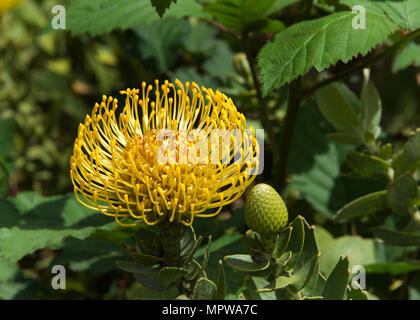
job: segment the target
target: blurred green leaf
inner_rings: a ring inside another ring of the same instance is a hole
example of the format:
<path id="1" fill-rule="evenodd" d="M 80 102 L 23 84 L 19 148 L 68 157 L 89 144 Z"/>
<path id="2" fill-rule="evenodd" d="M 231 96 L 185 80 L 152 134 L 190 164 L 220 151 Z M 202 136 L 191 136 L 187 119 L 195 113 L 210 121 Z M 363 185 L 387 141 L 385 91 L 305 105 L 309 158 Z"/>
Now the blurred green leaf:
<path id="1" fill-rule="evenodd" d="M 68 263 L 71 270 L 77 272 L 87 270 L 90 274 L 97 275 L 105 274 L 111 270 L 116 268 L 115 261 L 118 259 L 130 258 L 127 251 L 117 244 L 105 239 L 97 239 L 89 238 L 82 240 L 71 238 L 69 238 L 64 240 L 63 248 L 53 260 L 52 264 L 63 264 Z"/>
<path id="2" fill-rule="evenodd" d="M 408 67 L 411 65 L 413 65 L 417 67 L 420 66 L 420 44 L 414 43 L 416 42 L 411 42 L 398 53 L 395 58 L 393 63 L 392 70 L 395 73 Z"/>
<path id="3" fill-rule="evenodd" d="M 326 138 L 335 143 L 345 144 L 358 146 L 364 143 L 364 141 L 363 137 L 353 134 L 344 133 L 340 132 L 341 133 L 329 133 L 325 135 Z"/>
<path id="4" fill-rule="evenodd" d="M 415 180 L 411 174 L 404 174 L 399 176 L 396 180 L 388 185 L 387 188 L 386 200 L 390 209 L 394 212 L 400 215 L 409 215 L 409 209 L 412 205 L 411 204 L 411 200 L 415 198 L 418 194 L 417 185 Z"/>
<path id="5" fill-rule="evenodd" d="M 358 152 L 351 152 L 346 155 L 346 160 L 347 164 L 351 167 L 356 174 L 362 177 L 370 178 L 375 179 L 382 179 L 388 175 L 388 170 L 391 166 L 388 162 L 378 157 Z"/>
<path id="6" fill-rule="evenodd" d="M 407 273 L 420 270 L 420 265 L 411 264 L 406 262 L 395 262 L 393 263 L 377 263 L 371 264 L 364 266 L 367 273 L 380 274 L 389 274 L 392 276 L 398 276 L 398 275 Z"/>
<path id="7" fill-rule="evenodd" d="M 181 46 L 189 31 L 189 25 L 184 19 L 167 18 L 155 21 L 149 25 L 147 24 L 143 24 L 134 30 L 140 38 L 138 45 L 139 51 L 144 59 L 153 61 L 158 71 L 163 72 L 171 68 L 178 58 L 177 49 Z"/>
<path id="8" fill-rule="evenodd" d="M 273 6 L 274 0 L 261 0 L 257 2 L 250 0 L 218 0 L 207 5 L 205 11 L 213 16 L 220 23 L 231 30 L 238 33 L 249 31 L 249 30 L 253 23 L 259 20 L 267 14 L 269 9 Z"/>
<path id="9" fill-rule="evenodd" d="M 67 12 L 67 24 L 73 35 L 88 32 L 94 36 L 118 28 L 125 29 L 137 26 L 141 23 L 149 23 L 159 19 L 159 16 L 152 6 L 149 0 L 120 0 L 116 2 L 112 0 L 97 0 L 95 1 L 87 0 L 72 1 Z M 193 16 L 202 17 L 208 17 L 202 12 L 202 8 L 200 4 L 194 0 L 183 0 L 173 4 L 166 11 L 165 18 L 172 16 L 175 17 Z"/>
<path id="10" fill-rule="evenodd" d="M 217 44 L 211 52 L 212 52 L 209 59 L 205 61 L 203 65 L 203 69 L 210 75 L 212 75 L 222 79 L 233 74 L 234 74 L 233 60 L 234 56 L 233 52 L 230 49 L 226 42 L 218 42 Z"/>
<path id="11" fill-rule="evenodd" d="M 334 216 L 336 210 L 343 206 L 348 200 L 347 191 L 343 182 L 340 178 L 341 172 L 341 165 L 344 159 L 344 154 L 354 147 L 337 145 L 326 140 L 323 134 L 328 133 L 328 125 L 324 120 L 318 109 L 314 103 L 311 102 L 302 106 L 297 118 L 296 130 L 293 136 L 287 166 L 288 173 L 291 179 L 289 188 L 298 190 L 304 199 L 308 201 L 317 211 L 330 218 Z"/>
<path id="12" fill-rule="evenodd" d="M 420 129 L 417 130 L 408 140 L 405 145 L 403 149 L 393 160 L 392 165 L 395 170 L 395 176 L 397 177 L 405 172 L 409 172 L 413 171 L 418 164 L 420 160 Z"/>
<path id="13" fill-rule="evenodd" d="M 376 263 L 375 242 L 371 239 L 364 239 L 358 236 L 342 236 L 331 241 L 324 247 L 319 248 L 322 252 L 320 260 L 320 271 L 327 276 L 333 269 L 336 263 L 337 256 L 343 255 L 350 257 L 350 268 L 355 265 L 363 265 L 363 266 Z"/>
<path id="14" fill-rule="evenodd" d="M 405 232 L 392 230 L 380 227 L 373 229 L 374 235 L 387 243 L 387 244 L 401 246 L 420 246 L 420 233 Z"/>
<path id="15" fill-rule="evenodd" d="M 349 134 L 362 135 L 360 121 L 357 111 L 359 108 L 354 104 L 356 103 L 361 104 L 354 95 L 344 84 L 338 83 L 334 83 L 324 87 L 316 91 L 317 104 L 324 117 L 339 131 Z M 349 99 L 350 95 L 354 99 Z"/>
<path id="16" fill-rule="evenodd" d="M 380 97 L 375 86 L 371 80 L 363 85 L 361 94 L 362 110 L 362 118 L 363 128 L 368 131 L 375 135 L 378 126 L 379 126 L 382 114 L 382 106 Z"/>
<path id="17" fill-rule="evenodd" d="M 339 210 L 334 218 L 335 221 L 340 222 L 346 221 L 351 219 L 357 217 L 374 213 L 385 210 L 387 208 L 387 204 L 386 200 L 387 196 L 387 191 L 380 191 L 371 193 L 356 199 L 347 204 Z"/>
<path id="18" fill-rule="evenodd" d="M 175 267 L 165 267 L 160 270 L 158 278 L 159 283 L 160 287 L 165 288 L 170 286 L 170 285 L 184 276 L 188 273 L 186 269 Z"/>

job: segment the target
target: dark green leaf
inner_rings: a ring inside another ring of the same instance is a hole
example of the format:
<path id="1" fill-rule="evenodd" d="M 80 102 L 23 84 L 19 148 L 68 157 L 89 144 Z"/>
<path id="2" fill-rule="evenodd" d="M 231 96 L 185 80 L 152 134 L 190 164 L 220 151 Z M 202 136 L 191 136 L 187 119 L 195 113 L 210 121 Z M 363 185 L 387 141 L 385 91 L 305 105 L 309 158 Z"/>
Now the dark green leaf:
<path id="1" fill-rule="evenodd" d="M 410 43 L 399 52 L 396 56 L 393 63 L 392 70 L 395 73 L 408 67 L 411 65 L 413 65 L 417 67 L 420 66 L 420 44 L 418 44 L 414 42 L 413 42 L 411 43 Z"/>
<path id="2" fill-rule="evenodd" d="M 409 139 L 402 150 L 393 161 L 392 164 L 395 170 L 395 176 L 397 177 L 402 174 L 406 172 L 411 172 L 416 167 L 420 160 L 420 129 L 417 130 Z"/>
<path id="3" fill-rule="evenodd" d="M 205 11 L 211 15 L 222 24 L 231 30 L 238 33 L 248 31 L 251 25 L 262 18 L 267 14 L 269 9 L 273 6 L 274 0 L 262 0 L 258 1 L 248 0 L 218 0 L 206 6 Z"/>
<path id="4" fill-rule="evenodd" d="M 418 195 L 417 185 L 415 180 L 411 174 L 403 174 L 397 178 L 394 182 L 390 183 L 387 187 L 387 191 L 386 200 L 388 204 L 392 211 L 400 215 L 409 215 L 409 208 L 412 206 L 411 201 L 413 199 Z"/>
<path id="5" fill-rule="evenodd" d="M 322 294 L 323 297 L 328 300 L 339 300 L 343 299 L 347 286 L 349 279 L 350 274 L 349 265 L 349 261 L 348 257 L 341 257 L 333 270 L 327 279 Z"/>
<path id="6" fill-rule="evenodd" d="M 374 135 L 376 134 L 376 130 L 380 123 L 382 112 L 382 107 L 380 97 L 372 81 L 364 84 L 361 94 L 362 108 L 362 117 L 363 127 L 368 130 Z"/>
<path id="7" fill-rule="evenodd" d="M 219 270 L 217 284 L 217 290 L 214 297 L 217 300 L 224 300 L 226 296 L 226 277 L 224 269 L 222 260 L 219 260 Z"/>
<path id="8" fill-rule="evenodd" d="M 350 152 L 346 157 L 346 161 L 356 174 L 362 177 L 370 178 L 375 179 L 382 179 L 387 176 L 388 170 L 391 166 L 388 162 L 378 157 L 362 153 L 356 152 Z"/>
<path id="9" fill-rule="evenodd" d="M 420 246 L 420 233 L 405 232 L 397 231 L 392 230 L 383 228 L 374 228 L 373 231 L 375 236 L 381 239 L 386 243 L 391 245 L 404 246 Z"/>
<path id="10" fill-rule="evenodd" d="M 289 243 L 291 237 L 292 231 L 292 227 L 290 226 L 282 230 L 278 237 L 272 254 L 274 258 L 279 258 L 285 251 Z"/>
<path id="11" fill-rule="evenodd" d="M 208 300 L 213 299 L 217 291 L 217 288 L 213 281 L 210 280 L 205 278 L 200 278 L 197 282 L 197 283 L 194 290 L 194 300 Z"/>
<path id="12" fill-rule="evenodd" d="M 187 270 L 182 268 L 174 267 L 165 267 L 160 270 L 158 278 L 159 286 L 163 288 L 169 287 L 170 285 L 181 278 L 187 274 Z"/>
<path id="13" fill-rule="evenodd" d="M 269 267 L 270 263 L 269 261 L 255 262 L 250 255 L 238 254 L 234 254 L 236 255 L 230 255 L 225 257 L 224 260 L 228 265 L 234 269 L 239 271 L 246 272 L 261 271 L 266 269 Z"/>
<path id="14" fill-rule="evenodd" d="M 334 83 L 324 87 L 316 91 L 316 96 L 318 107 L 323 115 L 337 130 L 348 134 L 359 135 L 359 136 L 363 135 L 361 123 L 357 113 L 359 108 L 356 104 L 361 104 L 354 95 L 344 84 L 338 83 Z"/>
<path id="15" fill-rule="evenodd" d="M 342 222 L 356 217 L 362 216 L 385 210 L 387 208 L 387 204 L 386 199 L 387 191 L 378 191 L 361 197 L 354 200 L 347 204 L 338 211 L 336 216 L 335 216 L 334 220 L 338 222 Z"/>

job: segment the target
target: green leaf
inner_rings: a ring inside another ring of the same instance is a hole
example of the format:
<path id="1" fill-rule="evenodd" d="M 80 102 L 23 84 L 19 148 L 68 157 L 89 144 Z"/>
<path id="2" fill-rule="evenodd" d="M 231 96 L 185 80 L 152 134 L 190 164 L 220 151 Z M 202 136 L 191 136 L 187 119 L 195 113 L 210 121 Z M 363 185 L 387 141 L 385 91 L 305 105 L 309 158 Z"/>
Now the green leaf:
<path id="1" fill-rule="evenodd" d="M 403 149 L 395 158 L 392 163 L 392 165 L 395 170 L 395 176 L 397 177 L 405 172 L 409 172 L 413 171 L 418 164 L 420 160 L 420 129 L 417 129 L 414 133 L 409 139 L 406 143 Z"/>
<path id="2" fill-rule="evenodd" d="M 224 300 L 226 296 L 226 277 L 223 265 L 223 261 L 221 260 L 219 260 L 219 270 L 217 284 L 217 290 L 215 294 L 214 299 L 219 300 Z"/>
<path id="3" fill-rule="evenodd" d="M 292 231 L 290 240 L 288 246 L 286 250 L 292 252 L 291 257 L 286 266 L 287 270 L 293 268 L 300 258 L 304 246 L 305 232 L 304 225 L 304 221 L 303 217 L 299 216 L 291 223 Z"/>
<path id="4" fill-rule="evenodd" d="M 410 206 L 412 208 L 411 200 L 415 198 L 418 194 L 417 185 L 415 180 L 411 174 L 403 174 L 397 178 L 394 182 L 390 183 L 387 187 L 387 191 L 386 200 L 390 209 L 394 212 L 400 215 L 409 215 Z"/>
<path id="5" fill-rule="evenodd" d="M 411 42 L 402 49 L 396 56 L 394 60 L 392 68 L 392 72 L 395 73 L 408 67 L 411 65 L 418 67 L 420 66 L 420 44 L 414 43 L 416 42 Z"/>
<path id="6" fill-rule="evenodd" d="M 362 118 L 363 128 L 368 131 L 375 135 L 378 127 L 380 123 L 382 113 L 382 109 L 381 100 L 378 92 L 373 83 L 373 82 L 369 81 L 363 85 L 361 94 L 362 108 Z"/>
<path id="7" fill-rule="evenodd" d="M 248 295 L 247 299 L 260 300 L 275 300 L 276 298 L 275 293 L 270 290 L 268 291 L 264 290 L 260 290 L 262 289 L 270 287 L 271 285 L 266 279 L 259 277 L 246 277 L 245 282 L 247 289 L 244 293 L 244 294 Z"/>
<path id="8" fill-rule="evenodd" d="M 136 262 L 130 261 L 116 261 L 117 266 L 121 269 L 130 273 L 147 275 L 148 274 L 154 273 L 158 268 L 157 267 L 147 266 L 141 264 Z"/>
<path id="9" fill-rule="evenodd" d="M 292 228 L 293 227 L 289 226 L 288 227 L 283 229 L 279 235 L 276 241 L 275 247 L 273 251 L 272 255 L 275 259 L 280 257 L 285 251 L 289 243 L 291 236 L 292 232 Z"/>
<path id="10" fill-rule="evenodd" d="M 391 245 L 402 246 L 420 246 L 420 233 L 404 232 L 391 230 L 385 228 L 380 227 L 372 229 L 375 236 L 381 239 L 386 243 Z"/>
<path id="11" fill-rule="evenodd" d="M 205 270 L 209 259 L 210 253 L 211 244 L 212 240 L 212 236 L 210 235 L 208 239 L 208 242 L 205 253 L 204 254 L 202 266 L 202 269 Z"/>
<path id="12" fill-rule="evenodd" d="M 258 58 L 263 84 L 263 91 L 265 95 L 284 84 L 289 82 L 306 73 L 313 67 L 319 72 L 341 60 L 346 63 L 358 54 L 364 55 L 383 40 L 396 29 L 397 25 L 384 16 L 367 10 L 366 15 L 366 29 L 352 29 L 352 21 L 356 14 L 351 12 L 337 12 L 318 19 L 298 23 L 277 34 L 273 41 L 267 44 L 260 52 Z M 336 42 L 338 34 L 344 41 Z"/>
<path id="13" fill-rule="evenodd" d="M 272 6 L 275 0 L 262 0 L 258 1 L 250 0 L 218 0 L 207 5 L 205 11 L 211 15 L 224 26 L 233 31 L 239 33 L 251 30 L 252 24 L 264 17 Z"/>
<path id="14" fill-rule="evenodd" d="M 52 264 L 63 264 L 68 263 L 70 269 L 75 272 L 78 272 L 87 270 L 89 274 L 98 275 L 102 275 L 116 268 L 115 261 L 122 259 L 129 258 L 129 253 L 117 243 L 104 239 L 89 238 L 81 240 L 70 238 L 64 240 L 63 248 L 53 260 Z"/>
<path id="15" fill-rule="evenodd" d="M 388 162 L 378 157 L 362 153 L 356 152 L 351 152 L 346 155 L 346 161 L 348 165 L 352 168 L 355 173 L 361 177 L 376 179 L 382 179 L 388 175 L 388 171 L 391 166 Z"/>
<path id="16" fill-rule="evenodd" d="M 194 291 L 194 295 L 193 299 L 196 300 L 208 300 L 213 299 L 217 291 L 217 288 L 214 282 L 208 279 L 204 278 L 200 278 L 197 282 Z"/>
<path id="17" fill-rule="evenodd" d="M 187 270 L 182 268 L 174 267 L 165 267 L 160 270 L 158 278 L 159 286 L 163 288 L 166 288 L 170 286 L 170 285 L 184 276 L 187 275 Z"/>
<path id="18" fill-rule="evenodd" d="M 348 256 L 350 259 L 350 269 L 355 265 L 366 265 L 376 263 L 377 261 L 375 250 L 375 241 L 372 239 L 365 239 L 358 236 L 343 236 L 338 238 L 337 238 L 330 242 L 322 249 L 320 261 L 320 271 L 326 276 L 330 274 L 336 264 L 337 256 Z"/>
<path id="19" fill-rule="evenodd" d="M 351 91 L 342 83 L 334 83 L 324 87 L 316 91 L 316 98 L 319 109 L 325 118 L 335 127 L 337 131 L 341 131 L 350 134 L 362 135 L 360 120 L 357 112 L 359 107 L 356 105 L 360 103 Z"/>
<path id="20" fill-rule="evenodd" d="M 67 24 L 73 35 L 88 32 L 94 36 L 118 28 L 125 29 L 137 26 L 141 23 L 150 23 L 160 18 L 152 6 L 149 0 L 119 0 L 118 2 L 111 0 L 98 0 L 94 1 L 88 0 L 72 1 L 67 11 Z M 184 0 L 174 3 L 166 12 L 165 17 L 176 17 L 195 16 L 204 18 L 209 17 L 202 10 L 202 6 L 194 0 Z"/>
<path id="21" fill-rule="evenodd" d="M 331 141 L 335 143 L 352 145 L 356 146 L 364 144 L 364 138 L 360 135 L 344 133 L 340 132 L 341 133 L 330 133 L 325 135 L 326 138 Z"/>
<path id="22" fill-rule="evenodd" d="M 212 258 L 208 261 L 208 265 L 206 271 L 208 278 L 217 282 L 219 267 L 218 261 L 233 252 L 241 253 L 245 253 L 245 252 L 240 242 L 238 233 L 230 234 L 226 233 L 221 236 L 212 242 L 211 251 Z M 227 283 L 227 299 L 231 299 L 236 298 L 243 286 L 243 274 L 235 271 L 230 267 L 225 269 L 227 279 L 230 279 Z M 201 261 L 206 250 L 206 246 L 202 246 L 196 253 L 195 258 Z"/>
<path id="23" fill-rule="evenodd" d="M 211 54 L 208 60 L 205 61 L 202 67 L 209 75 L 212 75 L 222 79 L 233 74 L 234 74 L 234 68 L 233 63 L 234 53 L 230 49 L 227 43 L 219 41 L 214 47 L 211 51 Z"/>
<path id="24" fill-rule="evenodd" d="M 17 198 L 10 198 L 14 204 L 16 209 L 12 208 L 12 212 L 7 213 L 3 211 L 3 214 L 20 214 L 19 219 L 16 220 L 16 225 L 11 225 L 0 229 L 0 256 L 10 263 L 14 263 L 26 255 L 43 248 L 57 249 L 63 245 L 63 240 L 68 237 L 73 237 L 81 240 L 86 238 L 97 230 L 106 230 L 115 228 L 117 224 L 105 216 L 95 211 L 86 208 L 79 203 L 73 194 L 63 196 L 47 197 L 42 197 L 32 192 L 18 194 Z"/>
<path id="25" fill-rule="evenodd" d="M 258 293 L 266 292 L 270 292 L 285 288 L 286 287 L 292 283 L 292 278 L 284 276 L 279 276 L 281 277 L 278 277 L 271 283 L 266 286 L 266 287 L 258 289 L 257 290 Z"/>
<path id="26" fill-rule="evenodd" d="M 137 299 L 146 300 L 170 300 L 175 299 L 179 295 L 179 291 L 176 287 L 172 286 L 165 290 L 159 290 L 148 288 L 144 286 L 137 282 L 135 282 L 127 289 L 127 299 L 133 300 Z"/>
<path id="27" fill-rule="evenodd" d="M 367 292 L 362 289 L 360 287 L 356 289 L 352 288 L 352 289 L 347 291 L 347 299 L 350 300 L 368 300 Z"/>
<path id="28" fill-rule="evenodd" d="M 420 270 L 420 265 L 413 264 L 405 262 L 392 262 L 388 263 L 380 263 L 370 264 L 365 266 L 365 269 L 367 273 L 378 274 L 389 274 L 394 277 L 399 275 L 404 274 L 411 272 Z"/>
<path id="29" fill-rule="evenodd" d="M 248 272 L 261 271 L 266 269 L 269 267 L 270 263 L 269 261 L 255 262 L 250 255 L 240 254 L 235 254 L 233 255 L 229 255 L 224 258 L 224 261 L 231 267 L 236 270 L 244 272 Z"/>
<path id="30" fill-rule="evenodd" d="M 400 25 L 403 29 L 410 30 L 414 30 L 420 27 L 420 2 L 416 0 L 404 0 L 400 1 L 390 0 L 384 0 L 380 1 L 376 1 L 376 5 L 380 6 L 388 15 L 391 19 Z"/>
<path id="31" fill-rule="evenodd" d="M 343 300 L 344 296 L 347 286 L 349 279 L 350 274 L 349 265 L 349 261 L 348 257 L 341 257 L 333 270 L 327 279 L 323 290 L 322 295 L 326 300 Z"/>
<path id="32" fill-rule="evenodd" d="M 344 154 L 352 149 L 353 147 L 337 145 L 326 140 L 324 134 L 328 132 L 324 129 L 329 127 L 314 103 L 311 102 L 300 107 L 300 110 L 296 124 L 296 129 L 292 139 L 290 154 L 288 159 L 287 170 L 291 180 L 288 188 L 298 190 L 304 199 L 308 201 L 315 209 L 327 217 L 332 218 L 337 210 L 349 201 L 344 183 L 340 180 L 341 172 L 341 165 L 344 159 Z"/>
<path id="33" fill-rule="evenodd" d="M 143 286 L 149 289 L 161 291 L 165 291 L 168 289 L 166 288 L 161 288 L 158 281 L 159 270 L 157 269 L 156 269 L 148 273 L 133 273 L 135 280 Z"/>
<path id="34" fill-rule="evenodd" d="M 293 284 L 292 289 L 296 292 L 301 290 L 308 284 L 312 277 L 317 275 L 319 267 L 319 260 L 320 254 L 318 248 L 317 242 L 315 236 L 314 228 L 309 226 L 307 222 L 303 219 L 304 233 L 304 243 L 300 257 L 293 268 Z"/>
<path id="35" fill-rule="evenodd" d="M 291 287 L 294 292 L 297 292 L 301 290 L 309 283 L 312 278 L 317 276 L 319 268 L 319 258 L 320 258 L 319 254 L 315 255 L 311 259 L 301 266 L 295 271 L 295 267 L 293 270 L 293 282 Z"/>
<path id="36" fill-rule="evenodd" d="M 162 17 L 165 11 L 171 6 L 172 2 L 176 2 L 178 0 L 150 0 L 153 7 L 155 7 L 156 11 L 159 15 L 161 17 Z"/>
<path id="37" fill-rule="evenodd" d="M 163 262 L 164 259 L 163 258 L 150 255 L 136 252 L 132 253 L 133 260 L 141 264 L 148 266 L 153 266 L 158 265 L 158 264 Z"/>
<path id="38" fill-rule="evenodd" d="M 150 24 L 143 24 L 139 27 L 135 29 L 135 33 L 139 36 L 138 49 L 144 59 L 153 62 L 159 72 L 163 72 L 171 68 L 174 64 L 176 62 L 177 56 L 176 52 L 181 46 L 189 31 L 189 25 L 184 19 L 168 18 L 155 21 Z"/>
<path id="39" fill-rule="evenodd" d="M 374 213 L 385 210 L 387 207 L 386 197 L 387 195 L 387 191 L 380 191 L 371 193 L 356 199 L 347 204 L 338 211 L 334 219 L 335 221 L 340 222 L 346 221 L 353 218 Z"/>

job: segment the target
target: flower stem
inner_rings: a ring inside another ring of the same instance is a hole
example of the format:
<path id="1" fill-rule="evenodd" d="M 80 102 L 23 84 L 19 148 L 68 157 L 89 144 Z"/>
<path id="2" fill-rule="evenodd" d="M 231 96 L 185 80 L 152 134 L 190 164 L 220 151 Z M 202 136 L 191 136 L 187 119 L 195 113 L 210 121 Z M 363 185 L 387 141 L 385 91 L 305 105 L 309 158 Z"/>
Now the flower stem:
<path id="1" fill-rule="evenodd" d="M 158 224 L 159 227 L 160 239 L 162 246 L 163 253 L 165 261 L 168 266 L 180 266 L 181 264 L 180 254 L 181 254 L 180 246 L 180 242 L 181 238 L 183 225 L 179 223 L 174 223 L 165 222 Z"/>

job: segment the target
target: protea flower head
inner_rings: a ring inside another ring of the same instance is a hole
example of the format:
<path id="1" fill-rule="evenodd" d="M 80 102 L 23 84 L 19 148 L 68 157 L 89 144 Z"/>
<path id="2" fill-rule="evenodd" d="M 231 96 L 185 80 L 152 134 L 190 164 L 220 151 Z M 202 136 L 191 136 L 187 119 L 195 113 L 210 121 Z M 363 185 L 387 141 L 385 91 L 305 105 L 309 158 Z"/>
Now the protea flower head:
<path id="1" fill-rule="evenodd" d="M 175 84 L 165 81 L 161 86 L 156 79 L 154 87 L 143 82 L 141 89 L 128 89 L 120 93 L 125 95 L 125 107 L 119 112 L 117 99 L 103 96 L 101 103 L 96 103 L 91 114 L 86 116 L 84 123 L 79 125 L 78 133 L 70 161 L 70 174 L 78 200 L 86 206 L 99 211 L 106 215 L 113 216 L 119 224 L 131 226 L 143 221 L 149 225 L 161 222 L 178 222 L 191 226 L 194 217 L 209 217 L 217 215 L 223 206 L 228 204 L 239 198 L 256 176 L 250 172 L 258 170 L 259 145 L 252 127 L 250 129 L 251 134 L 246 133 L 246 121 L 244 115 L 238 111 L 232 101 L 221 92 L 199 87 L 195 82 L 183 84 L 176 79 Z M 124 223 L 119 220 L 124 217 L 132 217 L 134 223 Z M 235 130 L 236 136 L 226 136 L 225 131 Z M 214 139 L 213 132 L 223 132 Z M 225 142 L 221 148 L 218 142 L 221 140 Z"/>

